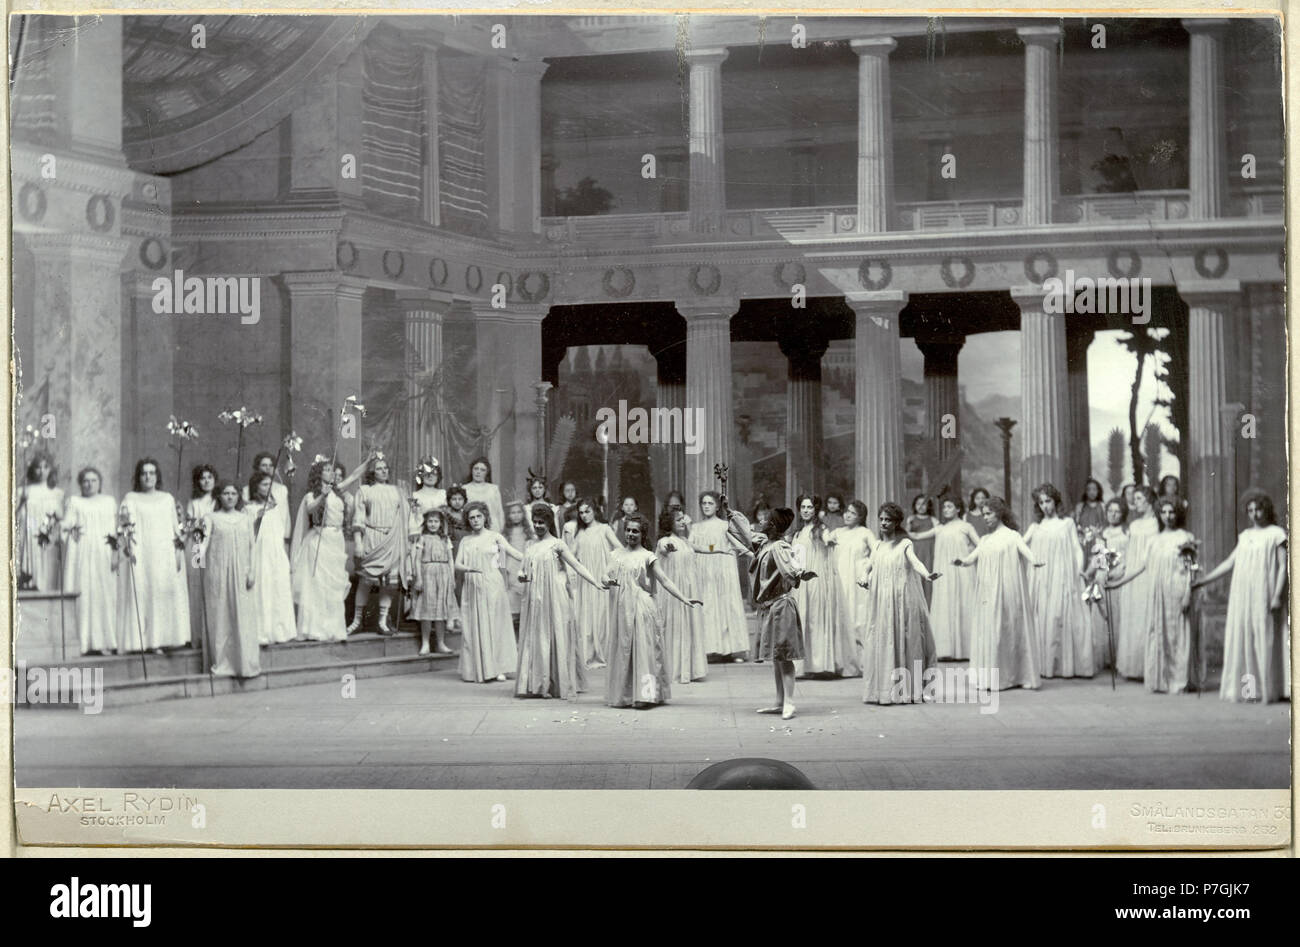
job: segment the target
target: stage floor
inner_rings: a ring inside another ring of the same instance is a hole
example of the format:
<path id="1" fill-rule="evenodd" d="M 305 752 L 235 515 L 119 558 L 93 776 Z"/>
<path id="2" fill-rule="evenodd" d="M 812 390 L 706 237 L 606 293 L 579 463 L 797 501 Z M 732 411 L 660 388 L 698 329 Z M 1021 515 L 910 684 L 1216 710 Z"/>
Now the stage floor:
<path id="1" fill-rule="evenodd" d="M 862 679 L 798 681 L 798 717 L 788 722 L 754 713 L 773 698 L 771 665 L 711 664 L 705 682 L 672 685 L 671 703 L 647 711 L 604 707 L 604 670 L 590 671 L 590 690 L 575 702 L 513 698 L 514 683 L 471 684 L 460 681 L 453 660 L 428 673 L 358 680 L 355 697 L 342 698 L 340 685 L 326 684 L 118 707 L 88 716 L 71 709 L 17 708 L 14 725 L 16 784 L 21 787 L 72 787 L 512 789 L 680 789 L 710 763 L 737 757 L 772 757 L 798 766 L 818 788 L 838 790 L 1288 788 L 1290 704 L 1225 704 L 1212 692 L 1176 696 L 1147 694 L 1139 683 L 1121 681 L 1113 692 L 1108 674 L 1089 680 L 1047 680 L 1039 691 L 1003 690 L 995 714 L 971 702 L 879 707 L 861 703 Z"/>

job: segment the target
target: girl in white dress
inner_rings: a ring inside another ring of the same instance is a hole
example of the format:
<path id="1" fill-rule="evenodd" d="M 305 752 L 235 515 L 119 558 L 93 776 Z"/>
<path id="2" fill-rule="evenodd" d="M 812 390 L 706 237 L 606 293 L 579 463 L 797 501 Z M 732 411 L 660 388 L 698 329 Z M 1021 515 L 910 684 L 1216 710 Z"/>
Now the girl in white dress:
<path id="1" fill-rule="evenodd" d="M 1031 575 L 1031 591 L 1040 639 L 1038 645 L 1040 677 L 1093 677 L 1093 657 L 1092 626 L 1083 598 L 1084 582 L 1083 577 L 1084 557 L 1076 525 L 1071 517 L 1062 516 L 1062 496 L 1053 484 L 1044 483 L 1036 488 L 1033 494 L 1038 521 L 1030 526 L 1023 541 L 1046 567 Z"/>
<path id="2" fill-rule="evenodd" d="M 487 457 L 481 456 L 472 461 L 470 467 L 470 476 L 463 485 L 469 503 L 480 502 L 486 505 L 488 515 L 494 529 L 500 529 L 504 522 L 504 510 L 500 490 L 492 481 L 491 464 Z"/>
<path id="3" fill-rule="evenodd" d="M 76 476 L 82 496 L 69 497 L 63 523 L 67 546 L 67 562 L 66 591 L 76 593 L 76 625 L 82 654 L 107 654 L 117 649 L 116 621 L 117 617 L 117 554 L 105 539 L 116 531 L 117 505 L 113 498 L 100 493 L 102 479 L 98 469 L 87 467 Z"/>
<path id="4" fill-rule="evenodd" d="M 605 666 L 609 628 L 609 596 L 587 584 L 580 584 L 572 588 L 574 615 L 580 637 L 580 651 L 585 666 L 589 668 Z M 595 502 L 589 499 L 578 503 L 576 526 L 571 548 L 577 560 L 594 576 L 603 576 L 606 570 L 610 553 L 621 547 L 612 529 L 606 524 L 597 520 Z"/>
<path id="5" fill-rule="evenodd" d="M 1112 599 L 1118 599 L 1121 620 L 1117 628 L 1117 672 L 1128 679 L 1142 680 L 1144 671 L 1151 573 L 1143 570 L 1150 549 L 1159 530 L 1159 524 L 1154 510 L 1155 493 L 1148 485 L 1135 487 L 1130 509 L 1129 528 L 1129 542 L 1124 574 L 1134 580 L 1123 584 L 1114 581 L 1110 587 L 1119 589 L 1118 595 L 1112 595 Z"/>
<path id="6" fill-rule="evenodd" d="M 410 546 L 411 572 L 414 592 L 411 618 L 419 622 L 421 637 L 420 654 L 430 654 L 430 637 L 432 632 L 436 653 L 447 654 L 454 653 L 445 643 L 448 624 L 459 617 L 459 606 L 456 599 L 452 548 L 448 535 L 445 516 L 441 510 L 434 509 L 425 511 L 423 529 Z"/>
<path id="7" fill-rule="evenodd" d="M 664 619 L 666 653 L 668 657 L 671 677 L 678 682 L 685 684 L 705 679 L 707 675 L 707 657 L 705 649 L 701 610 L 685 606 L 661 588 L 657 602 Z M 654 549 L 660 569 L 687 598 L 698 598 L 698 556 L 689 540 L 690 519 L 681 506 L 665 507 L 659 518 L 659 539 Z"/>
<path id="8" fill-rule="evenodd" d="M 854 643 L 854 655 L 860 654 L 868 630 L 871 594 L 857 582 L 871 554 L 878 542 L 876 535 L 866 524 L 869 513 L 865 503 L 859 500 L 852 500 L 842 513 L 844 525 L 827 533 L 826 542 L 832 550 L 832 556 L 841 594 L 840 618 L 845 627 L 842 634 Z"/>
<path id="9" fill-rule="evenodd" d="M 318 461 L 310 468 L 306 493 L 298 509 L 291 548 L 291 575 L 293 598 L 298 607 L 297 626 L 298 638 L 304 640 L 341 641 L 346 638 L 345 602 L 350 588 L 344 534 L 348 505 L 343 491 L 364 471 L 360 467 L 347 481 L 335 482 L 338 468 L 327 461 Z"/>
<path id="10" fill-rule="evenodd" d="M 1100 532 L 1100 540 L 1119 557 L 1113 567 L 1094 560 L 1091 544 L 1086 545 L 1084 550 L 1087 561 L 1084 578 L 1089 588 L 1095 583 L 1102 596 L 1090 598 L 1088 606 L 1093 621 L 1094 671 L 1111 668 L 1113 660 L 1112 649 L 1116 645 L 1112 640 L 1122 625 L 1121 594 L 1117 591 L 1109 591 L 1124 575 L 1127 564 L 1128 534 L 1124 521 L 1127 511 L 1121 496 L 1115 496 L 1105 504 L 1106 525 Z"/>
<path id="11" fill-rule="evenodd" d="M 611 624 L 606 701 L 609 706 L 643 708 L 666 703 L 670 696 L 670 674 L 664 647 L 662 618 L 654 598 L 656 584 L 685 607 L 698 608 L 702 602 L 687 598 L 662 571 L 653 552 L 643 544 L 650 525 L 645 517 L 637 512 L 624 518 L 624 545 L 611 559 L 604 581 L 615 587 L 611 605 Z"/>
<path id="12" fill-rule="evenodd" d="M 294 613 L 290 562 L 285 548 L 292 535 L 288 507 L 277 499 L 272 475 L 258 472 L 251 477 L 246 489 L 253 498 L 243 506 L 254 533 L 254 557 L 257 585 L 254 596 L 258 617 L 259 641 L 261 645 L 281 644 L 293 640 L 298 635 Z"/>
<path id="13" fill-rule="evenodd" d="M 1248 500 L 1246 513 L 1251 525 L 1239 535 L 1237 546 L 1225 560 L 1192 586 L 1199 587 L 1215 581 L 1232 570 L 1224 638 L 1224 661 L 1220 692 L 1220 700 L 1273 702 L 1290 696 L 1290 681 L 1286 587 L 1287 583 L 1287 534 L 1275 521 L 1273 502 L 1268 495 L 1258 494 Z"/>
<path id="14" fill-rule="evenodd" d="M 1004 499 L 996 497 L 987 500 L 981 510 L 989 530 L 970 554 L 953 562 L 956 567 L 975 566 L 976 586 L 972 624 L 970 669 L 980 690 L 1000 690 L 1016 687 L 1035 689 L 1040 686 L 1037 651 L 1039 641 L 1026 566 L 1041 568 L 1046 564 L 1037 561 L 1017 530 L 1015 519 Z"/>
<path id="15" fill-rule="evenodd" d="M 462 680 L 476 682 L 503 681 L 517 669 L 518 655 L 509 608 L 509 601 L 501 571 L 506 564 L 505 557 L 522 560 L 523 552 L 514 548 L 492 529 L 486 505 L 481 502 L 472 502 L 464 509 L 470 532 L 461 541 L 455 564 L 456 570 L 464 575 L 461 608 L 464 636 L 460 652 L 459 669 Z"/>
<path id="16" fill-rule="evenodd" d="M 159 489 L 159 466 L 152 458 L 137 461 L 133 478 L 133 490 L 124 497 L 119 509 L 119 526 L 129 530 L 131 537 L 122 552 L 118 574 L 118 642 L 120 651 L 161 650 L 186 646 L 190 641 L 191 625 L 184 562 L 184 540 L 181 536 L 177 505 L 171 495 Z"/>
<path id="17" fill-rule="evenodd" d="M 195 642 L 210 641 L 206 635 L 206 611 L 204 606 L 203 571 L 200 558 L 195 552 L 202 543 L 205 518 L 215 510 L 215 501 L 213 492 L 217 483 L 217 472 L 210 464 L 201 464 L 194 467 L 191 474 L 192 494 L 186 506 L 183 524 L 186 545 L 185 549 L 187 588 L 190 602 L 191 630 L 191 640 Z"/>
<path id="18" fill-rule="evenodd" d="M 258 606 L 254 595 L 256 566 L 254 560 L 253 521 L 239 509 L 242 500 L 234 483 L 224 482 L 215 489 L 220 507 L 208 516 L 201 552 L 204 576 L 207 623 L 212 639 L 212 674 L 242 678 L 256 677 L 260 672 Z"/>
<path id="19" fill-rule="evenodd" d="M 818 581 L 802 583 L 793 597 L 799 610 L 805 645 L 802 673 L 808 675 L 858 676 L 863 672 L 850 632 L 840 617 L 841 604 L 844 599 L 838 575 L 831 560 L 831 550 L 825 539 L 825 530 L 820 518 L 820 499 L 812 496 L 800 496 L 797 501 L 796 512 L 798 530 L 790 541 L 792 545 L 803 549 L 803 560 L 808 570 L 817 574 Z"/>
<path id="20" fill-rule="evenodd" d="M 516 697 L 537 697 L 575 700 L 586 685 L 568 588 L 567 573 L 572 573 L 583 581 L 603 590 L 607 588 L 577 561 L 564 542 L 555 536 L 554 509 L 542 500 L 531 507 L 531 520 L 538 539 L 526 549 L 518 574 L 525 591 L 522 607 L 516 687 Z"/>
<path id="21" fill-rule="evenodd" d="M 699 498 L 701 519 L 690 526 L 689 539 L 697 555 L 697 595 L 704 603 L 702 618 L 706 654 L 730 657 L 736 663 L 742 663 L 750 650 L 749 636 L 736 561 L 738 555 L 749 555 L 750 551 L 730 532 L 728 522 L 719 516 L 720 495 L 712 491 L 705 491 Z"/>
<path id="22" fill-rule="evenodd" d="M 534 541 L 534 534 L 523 503 L 516 500 L 505 505 L 506 520 L 501 533 L 506 541 L 516 548 L 525 551 Z M 518 570 L 508 568 L 504 574 L 515 636 L 518 642 L 520 617 L 524 594 L 524 587 L 518 576 Z"/>
<path id="23" fill-rule="evenodd" d="M 38 451 L 27 467 L 25 484 L 19 491 L 18 520 L 20 524 L 18 568 L 20 579 L 27 579 L 19 588 L 30 588 L 45 592 L 59 592 L 61 579 L 61 554 L 63 547 L 59 522 L 65 504 L 64 491 L 57 487 L 57 472 L 50 454 Z"/>
<path id="24" fill-rule="evenodd" d="M 417 465 L 413 478 L 415 489 L 410 498 L 410 513 L 408 527 L 408 538 L 413 541 L 423 530 L 427 511 L 444 508 L 447 503 L 447 491 L 441 488 L 442 470 L 436 458 L 424 457 Z"/>
<path id="25" fill-rule="evenodd" d="M 930 615 L 938 660 L 965 660 L 969 658 L 972 609 L 975 599 L 975 572 L 969 569 L 949 569 L 933 582 Z M 964 503 L 959 496 L 944 494 L 939 501 L 940 524 L 932 529 L 913 535 L 913 539 L 934 539 L 933 561 L 941 565 L 965 558 L 979 543 L 980 535 L 965 517 Z"/>

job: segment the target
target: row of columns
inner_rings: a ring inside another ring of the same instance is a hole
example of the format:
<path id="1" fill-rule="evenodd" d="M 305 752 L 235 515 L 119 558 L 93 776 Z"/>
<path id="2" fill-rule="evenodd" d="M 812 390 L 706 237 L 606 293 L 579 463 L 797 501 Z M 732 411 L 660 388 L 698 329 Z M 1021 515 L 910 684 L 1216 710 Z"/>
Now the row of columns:
<path id="1" fill-rule="evenodd" d="M 1062 32 L 1056 24 L 1016 28 L 1025 48 L 1024 136 L 1023 142 L 1022 223 L 1028 227 L 1051 224 L 1059 194 L 1059 47 Z M 1225 186 L 1224 45 L 1227 19 L 1190 19 L 1181 21 L 1190 34 L 1189 163 L 1190 218 L 1211 219 L 1221 216 Z M 849 43 L 859 58 L 858 89 L 857 233 L 877 233 L 889 230 L 893 216 L 893 153 L 889 56 L 898 45 L 892 37 L 874 37 Z M 726 49 L 699 49 L 683 53 L 689 67 L 690 219 L 695 232 L 716 233 L 725 210 L 724 144 L 720 68 L 727 55 Z"/>

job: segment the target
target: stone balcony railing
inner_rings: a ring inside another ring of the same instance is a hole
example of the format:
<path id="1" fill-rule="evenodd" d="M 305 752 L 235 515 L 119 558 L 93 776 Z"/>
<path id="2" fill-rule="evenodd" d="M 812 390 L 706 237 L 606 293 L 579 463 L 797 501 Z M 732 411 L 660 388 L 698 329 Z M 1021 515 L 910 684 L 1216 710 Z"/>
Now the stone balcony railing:
<path id="1" fill-rule="evenodd" d="M 846 206 L 754 209 L 726 211 L 718 239 L 726 241 L 786 241 L 805 242 L 856 234 L 856 207 Z M 691 231 L 687 212 L 546 217 L 541 225 L 547 241 L 558 243 L 600 244 L 623 241 L 661 243 L 696 241 L 702 236 Z M 1108 224 L 1147 221 L 1173 221 L 1187 219 L 1189 198 L 1186 189 L 1064 196 L 1057 202 L 1055 218 L 1059 224 Z M 894 232 L 979 231 L 1021 227 L 1022 201 L 1015 199 L 903 203 L 897 206 Z M 1237 217 L 1281 217 L 1285 206 L 1281 187 L 1249 189 L 1230 211 Z"/>

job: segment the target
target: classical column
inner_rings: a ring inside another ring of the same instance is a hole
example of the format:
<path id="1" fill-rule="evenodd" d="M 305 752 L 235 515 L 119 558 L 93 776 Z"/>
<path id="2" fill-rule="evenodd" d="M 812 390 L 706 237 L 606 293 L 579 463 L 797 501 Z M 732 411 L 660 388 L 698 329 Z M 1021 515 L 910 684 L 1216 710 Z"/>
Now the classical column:
<path id="1" fill-rule="evenodd" d="M 855 314 L 855 411 L 856 495 L 867 504 L 873 517 L 881 504 L 888 501 L 906 505 L 904 489 L 899 317 L 909 297 L 905 291 L 848 293 L 845 300 Z"/>
<path id="2" fill-rule="evenodd" d="M 715 486 L 714 466 L 720 464 L 730 467 L 733 461 L 733 418 L 730 319 L 740 309 L 737 299 L 716 299 L 709 302 L 676 302 L 676 308 L 686 321 L 686 362 L 685 411 L 696 412 L 700 423 L 698 452 L 686 454 L 686 472 L 683 490 L 688 500 Z"/>
<path id="3" fill-rule="evenodd" d="M 686 345 L 684 339 L 681 344 L 668 346 L 655 353 L 657 369 L 656 408 L 682 412 L 684 423 L 687 404 L 686 390 L 687 366 Z M 686 447 L 685 442 L 662 444 L 655 448 L 664 480 L 657 492 L 659 500 L 671 489 L 684 490 L 686 482 Z"/>
<path id="4" fill-rule="evenodd" d="M 54 455 L 63 477 L 74 476 L 79 466 L 92 462 L 102 470 L 104 492 L 125 493 L 120 464 L 123 424 L 122 399 L 122 298 L 121 267 L 128 245 L 121 238 L 83 234 L 29 234 L 24 237 L 33 254 L 35 266 L 33 305 L 38 327 L 32 352 L 24 363 L 23 423 L 40 426 L 46 414 L 53 423 L 54 438 L 44 447 Z"/>
<path id="5" fill-rule="evenodd" d="M 1069 414 L 1069 430 L 1068 439 L 1069 451 L 1065 483 L 1061 489 L 1070 508 L 1080 500 L 1087 480 L 1092 477 L 1092 447 L 1090 421 L 1087 353 L 1095 335 L 1095 330 L 1066 325 L 1067 379 Z"/>
<path id="6" fill-rule="evenodd" d="M 1239 447 L 1249 451 L 1248 485 L 1266 490 L 1279 508 L 1285 507 L 1287 490 L 1286 466 L 1276 460 L 1286 455 L 1287 429 L 1281 394 L 1285 384 L 1287 356 L 1286 347 L 1285 288 L 1282 283 L 1260 283 L 1247 286 L 1251 340 L 1249 366 L 1244 379 L 1242 398 L 1255 420 L 1254 437 L 1237 441 Z"/>
<path id="7" fill-rule="evenodd" d="M 893 155 L 889 56 L 898 44 L 890 36 L 850 41 L 851 48 L 859 55 L 858 91 L 857 233 L 877 233 L 887 231 L 890 227 L 893 215 Z"/>
<path id="8" fill-rule="evenodd" d="M 1212 219 L 1222 216 L 1224 192 L 1226 187 L 1225 158 L 1226 128 L 1224 102 L 1225 71 L 1224 66 L 1224 35 L 1229 21 L 1225 19 L 1183 19 L 1182 24 L 1190 35 L 1189 68 L 1189 146 L 1188 151 L 1189 219 Z"/>
<path id="9" fill-rule="evenodd" d="M 1044 312 L 1044 291 L 1038 286 L 1020 286 L 1011 288 L 1011 293 L 1021 312 L 1020 342 L 1021 408 L 1022 416 L 1019 433 L 1021 448 L 1021 489 L 1020 517 L 1022 523 L 1032 522 L 1032 492 L 1041 483 L 1051 483 L 1059 490 L 1064 488 L 1069 429 L 1066 338 L 1064 316 Z"/>
<path id="10" fill-rule="evenodd" d="M 360 460 L 364 418 L 356 418 L 356 437 L 339 439 L 340 412 L 346 397 L 354 394 L 365 404 L 362 374 L 362 304 L 366 281 L 333 270 L 285 272 L 281 277 L 289 295 L 289 382 L 290 428 L 304 438 L 304 457 L 331 453 L 337 439 L 338 460 L 351 471 Z"/>
<path id="11" fill-rule="evenodd" d="M 1024 151 L 1023 160 L 1023 224 L 1030 226 L 1052 223 L 1053 207 L 1059 193 L 1058 96 L 1058 46 L 1061 40 L 1059 26 L 1018 27 L 1017 33 L 1025 45 Z"/>
<path id="12" fill-rule="evenodd" d="M 823 466 L 824 460 L 823 446 L 822 381 L 821 360 L 828 348 L 829 340 L 811 330 L 806 322 L 800 327 L 784 326 L 778 338 L 780 349 L 787 359 L 786 466 L 786 497 L 788 505 L 793 506 L 796 498 L 804 494 L 822 495 L 824 486 Z"/>
<path id="13" fill-rule="evenodd" d="M 960 335 L 947 336 L 929 336 L 916 342 L 924 358 L 923 371 L 925 385 L 927 418 L 926 430 L 934 448 L 937 467 L 933 474 L 942 477 L 942 482 L 932 482 L 929 487 L 931 494 L 946 488 L 952 493 L 961 494 L 960 464 L 950 475 L 941 476 L 960 448 L 960 394 L 958 380 L 958 358 L 965 339 Z"/>
<path id="14" fill-rule="evenodd" d="M 431 455 L 446 464 L 446 433 L 444 425 L 443 408 L 447 393 L 431 385 L 434 373 L 441 368 L 443 360 L 443 321 L 452 304 L 451 295 L 428 291 L 403 291 L 398 293 L 398 300 L 403 309 L 406 346 L 406 395 L 408 399 L 407 431 L 408 465 L 412 470 L 420 459 Z"/>
<path id="15" fill-rule="evenodd" d="M 122 159 L 122 141 L 123 17 L 30 16 L 26 18 L 28 31 L 24 44 L 25 53 L 45 59 L 44 72 L 49 77 L 52 95 L 50 121 L 57 126 L 54 134 L 76 154 L 120 163 Z"/>
<path id="16" fill-rule="evenodd" d="M 438 54 L 441 43 L 441 35 L 424 36 L 421 42 L 424 101 L 424 134 L 422 164 L 421 209 L 422 221 L 433 226 L 440 226 L 440 167 L 439 132 L 440 128 Z"/>
<path id="17" fill-rule="evenodd" d="M 521 494 L 529 465 L 535 465 L 538 447 L 536 384 L 542 380 L 542 323 L 550 306 L 509 302 L 506 308 L 495 309 L 485 300 L 473 300 L 470 305 L 475 325 L 477 380 L 477 424 L 495 432 L 488 454 L 493 466 L 493 478 L 505 497 Z"/>
<path id="18" fill-rule="evenodd" d="M 1237 280 L 1183 282 L 1178 290 L 1189 308 L 1189 423 L 1188 442 L 1189 472 L 1186 485 L 1189 508 L 1188 528 L 1202 543 L 1198 559 L 1208 567 L 1219 562 L 1231 549 L 1235 532 L 1235 502 L 1230 475 L 1235 462 L 1235 445 L 1229 438 L 1229 425 L 1235 428 L 1237 419 L 1223 417 L 1227 400 L 1227 361 L 1225 323 L 1232 318 L 1241 299 L 1241 287 Z"/>
<path id="19" fill-rule="evenodd" d="M 177 332 L 177 316 L 154 313 L 152 304 L 155 294 L 152 285 L 154 279 L 166 272 L 137 270 L 123 276 L 125 296 L 122 318 L 122 420 L 121 469 L 129 474 L 136 459 L 151 456 L 161 460 L 166 454 L 170 437 L 167 431 L 169 416 L 178 413 L 174 400 L 174 369 Z M 188 420 L 198 425 L 195 418 L 184 416 Z"/>
<path id="20" fill-rule="evenodd" d="M 725 48 L 686 50 L 682 54 L 689 66 L 689 135 L 690 169 L 689 204 L 691 228 L 695 233 L 715 233 L 720 229 L 725 208 L 724 147 L 720 67 L 729 54 Z"/>

